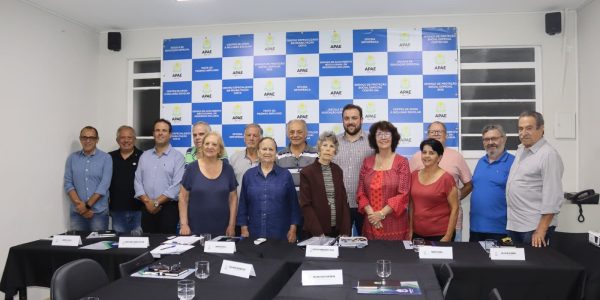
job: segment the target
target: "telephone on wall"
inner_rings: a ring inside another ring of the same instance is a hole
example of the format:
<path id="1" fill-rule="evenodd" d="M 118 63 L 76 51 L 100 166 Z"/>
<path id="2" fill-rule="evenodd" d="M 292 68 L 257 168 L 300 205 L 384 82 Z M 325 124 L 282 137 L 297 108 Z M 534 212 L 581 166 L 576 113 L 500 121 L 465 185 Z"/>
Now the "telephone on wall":
<path id="1" fill-rule="evenodd" d="M 596 193 L 593 189 L 589 189 L 576 193 L 565 193 L 564 196 L 567 200 L 570 200 L 573 204 L 577 204 L 579 207 L 579 212 L 578 220 L 581 224 L 585 221 L 585 217 L 583 215 L 583 211 L 582 204 L 598 204 L 599 202 L 600 195 Z"/>

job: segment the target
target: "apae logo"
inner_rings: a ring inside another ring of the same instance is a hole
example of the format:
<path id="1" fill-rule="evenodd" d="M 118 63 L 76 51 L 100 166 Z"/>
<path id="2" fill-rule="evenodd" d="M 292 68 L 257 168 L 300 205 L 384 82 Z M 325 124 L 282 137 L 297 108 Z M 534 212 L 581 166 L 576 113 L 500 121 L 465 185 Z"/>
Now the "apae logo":
<path id="1" fill-rule="evenodd" d="M 441 71 L 445 71 L 446 69 L 446 60 L 443 54 L 442 53 L 438 53 L 435 57 L 435 65 L 434 70 Z"/>
<path id="2" fill-rule="evenodd" d="M 243 121 L 243 114 L 242 109 L 240 104 L 235 104 L 232 109 L 232 120 L 235 121 Z"/>
<path id="3" fill-rule="evenodd" d="M 398 46 L 401 48 L 407 48 L 411 46 L 410 39 L 410 34 L 407 32 L 401 32 L 399 38 L 399 42 Z"/>
<path id="4" fill-rule="evenodd" d="M 201 98 L 203 99 L 207 99 L 212 98 L 212 90 L 211 86 L 208 82 L 204 82 L 202 86 L 202 93 Z"/>
<path id="5" fill-rule="evenodd" d="M 298 58 L 297 65 L 297 73 L 307 73 L 308 71 L 308 64 L 306 58 L 307 57 L 301 56 Z"/>
<path id="6" fill-rule="evenodd" d="M 268 125 L 268 127 L 267 125 L 265 129 L 264 127 L 264 135 L 262 136 L 267 137 L 273 137 L 274 135 L 274 130 L 272 126 L 270 125 Z"/>
<path id="7" fill-rule="evenodd" d="M 182 67 L 181 63 L 178 62 L 174 64 L 172 70 L 172 78 L 182 78 Z"/>
<path id="8" fill-rule="evenodd" d="M 342 47 L 341 42 L 341 38 L 340 34 L 336 31 L 333 31 L 331 35 L 330 44 L 330 49 L 337 50 L 341 49 Z"/>
<path id="9" fill-rule="evenodd" d="M 408 96 L 412 94 L 411 83 L 410 79 L 407 77 L 402 77 L 400 80 L 400 89 L 399 94 L 402 96 Z"/>
<path id="10" fill-rule="evenodd" d="M 267 33 L 269 34 L 265 37 L 265 44 L 264 51 L 267 52 L 271 52 L 275 51 L 275 44 L 274 39 L 271 33 Z"/>
<path id="11" fill-rule="evenodd" d="M 173 108 L 171 119 L 172 122 L 181 122 L 182 120 L 182 115 L 181 108 L 179 105 L 175 105 Z"/>
<path id="12" fill-rule="evenodd" d="M 269 98 L 271 98 L 275 96 L 274 87 L 272 80 L 268 80 L 265 84 L 264 88 L 264 92 L 263 96 Z"/>
<path id="13" fill-rule="evenodd" d="M 377 119 L 376 106 L 374 102 L 370 101 L 366 103 L 368 104 L 367 105 L 365 109 L 365 114 L 364 118 L 372 120 L 372 121 Z"/>
<path id="14" fill-rule="evenodd" d="M 232 75 L 236 76 L 240 76 L 243 75 L 243 67 L 242 62 L 240 59 L 236 59 L 235 61 L 234 59 Z"/>
<path id="15" fill-rule="evenodd" d="M 338 97 L 342 96 L 342 94 L 341 83 L 339 79 L 333 79 L 331 82 L 331 89 L 330 96 Z"/>
<path id="16" fill-rule="evenodd" d="M 407 125 L 403 125 L 401 128 L 400 133 L 401 137 L 400 142 L 403 143 L 411 143 L 412 141 L 412 135 L 411 128 Z"/>
<path id="17" fill-rule="evenodd" d="M 208 37 L 204 37 L 202 44 L 202 50 L 201 54 L 204 55 L 208 55 L 212 54 L 212 47 L 210 39 Z"/>
<path id="18" fill-rule="evenodd" d="M 331 127 L 331 129 L 336 135 L 342 132 L 343 129 L 342 128 L 340 125 L 333 125 L 335 126 Z"/>
<path id="19" fill-rule="evenodd" d="M 446 110 L 446 106 L 444 102 L 440 101 L 438 102 L 437 103 L 435 109 L 436 112 L 435 117 L 438 118 L 446 118 L 447 116 Z"/>
<path id="20" fill-rule="evenodd" d="M 376 60 L 374 56 L 372 55 L 368 55 L 365 62 L 365 69 L 363 69 L 367 72 L 375 72 L 376 70 Z"/>
<path id="21" fill-rule="evenodd" d="M 296 118 L 305 120 L 308 119 L 308 111 L 305 103 L 304 102 L 300 102 L 297 109 L 297 114 Z"/>

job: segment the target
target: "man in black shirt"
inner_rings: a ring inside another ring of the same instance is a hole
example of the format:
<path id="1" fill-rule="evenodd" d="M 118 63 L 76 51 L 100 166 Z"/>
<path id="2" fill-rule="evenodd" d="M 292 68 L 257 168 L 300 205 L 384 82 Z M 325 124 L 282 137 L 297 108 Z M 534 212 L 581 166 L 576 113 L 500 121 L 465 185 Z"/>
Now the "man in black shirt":
<path id="1" fill-rule="evenodd" d="M 109 189 L 110 193 L 109 209 L 112 220 L 112 227 L 118 234 L 127 234 L 138 235 L 142 233 L 141 222 L 141 213 L 142 203 L 134 197 L 135 193 L 134 186 L 135 172 L 137 168 L 139 159 L 143 152 L 135 147 L 136 136 L 135 131 L 132 127 L 124 125 L 118 128 L 116 140 L 120 148 L 109 153 L 112 157 L 113 169 L 111 184 Z"/>

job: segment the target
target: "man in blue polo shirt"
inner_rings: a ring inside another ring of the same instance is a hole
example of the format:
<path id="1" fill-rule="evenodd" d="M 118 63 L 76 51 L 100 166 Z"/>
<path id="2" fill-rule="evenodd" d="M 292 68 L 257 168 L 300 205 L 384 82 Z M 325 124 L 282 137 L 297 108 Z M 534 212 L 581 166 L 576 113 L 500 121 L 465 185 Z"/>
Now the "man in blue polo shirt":
<path id="1" fill-rule="evenodd" d="M 493 239 L 498 240 L 506 236 L 507 211 L 506 196 L 506 185 L 510 169 L 514 160 L 514 156 L 508 153 L 505 148 L 507 137 L 501 125 L 495 124 L 484 126 L 482 133 L 483 145 L 487 154 L 478 161 L 472 180 L 473 186 L 471 197 L 470 222 L 470 241 L 482 241 L 488 239 Z"/>

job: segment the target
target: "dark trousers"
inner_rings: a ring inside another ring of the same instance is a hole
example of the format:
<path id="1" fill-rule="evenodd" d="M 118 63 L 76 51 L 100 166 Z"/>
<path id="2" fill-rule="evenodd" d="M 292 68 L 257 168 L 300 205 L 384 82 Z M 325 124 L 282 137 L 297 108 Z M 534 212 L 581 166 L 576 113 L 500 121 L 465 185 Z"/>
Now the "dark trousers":
<path id="1" fill-rule="evenodd" d="M 470 231 L 469 243 L 470 242 L 475 242 L 484 241 L 488 239 L 492 239 L 497 241 L 499 243 L 501 239 L 507 237 L 508 235 L 509 234 L 489 233 L 476 232 Z"/>
<path id="2" fill-rule="evenodd" d="M 173 234 L 177 234 L 177 227 L 179 220 L 178 201 L 168 201 L 162 205 L 162 209 L 156 214 L 152 214 L 148 213 L 145 209 L 142 212 L 142 218 L 141 222 L 142 228 L 145 233 L 156 233 Z"/>
<path id="3" fill-rule="evenodd" d="M 363 223 L 364 221 L 365 216 L 362 214 L 358 212 L 358 208 L 350 208 L 351 225 L 351 227 L 353 223 L 356 228 L 357 233 L 358 234 L 356 235 L 361 236 Z"/>
<path id="4" fill-rule="evenodd" d="M 531 245 L 532 243 L 532 236 L 535 231 L 521 232 L 512 231 L 508 230 L 508 234 L 512 239 L 515 244 L 526 244 Z M 548 245 L 550 244 L 551 237 L 556 227 L 554 226 L 549 226 L 546 232 L 545 238 L 547 246 Z"/>
<path id="5" fill-rule="evenodd" d="M 413 233 L 413 239 L 416 238 L 423 238 L 424 240 L 434 242 L 439 241 L 444 237 L 443 235 L 437 236 L 421 236 L 415 233 Z M 456 232 L 455 234 L 454 232 L 450 241 L 454 241 Z"/>

